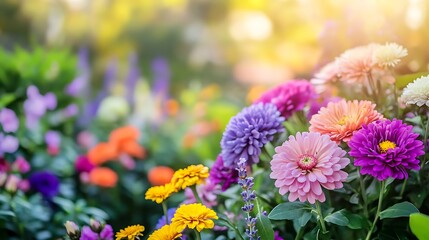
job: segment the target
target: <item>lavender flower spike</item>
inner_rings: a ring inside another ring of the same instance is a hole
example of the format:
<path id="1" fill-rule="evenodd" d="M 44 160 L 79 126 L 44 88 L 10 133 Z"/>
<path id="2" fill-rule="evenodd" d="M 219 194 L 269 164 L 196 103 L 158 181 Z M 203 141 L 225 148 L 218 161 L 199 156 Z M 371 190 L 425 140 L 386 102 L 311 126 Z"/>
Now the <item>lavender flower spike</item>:
<path id="1" fill-rule="evenodd" d="M 237 164 L 239 166 L 235 169 L 238 171 L 239 178 L 238 183 L 244 191 L 241 193 L 244 203 L 242 209 L 247 215 L 245 218 L 247 228 L 246 228 L 245 232 L 249 239 L 250 240 L 259 240 L 260 236 L 257 235 L 257 231 L 256 224 L 257 218 L 250 215 L 250 213 L 254 207 L 253 201 L 257 198 L 255 192 L 252 188 L 254 184 L 253 177 L 247 177 L 246 163 L 246 159 L 240 158 Z"/>

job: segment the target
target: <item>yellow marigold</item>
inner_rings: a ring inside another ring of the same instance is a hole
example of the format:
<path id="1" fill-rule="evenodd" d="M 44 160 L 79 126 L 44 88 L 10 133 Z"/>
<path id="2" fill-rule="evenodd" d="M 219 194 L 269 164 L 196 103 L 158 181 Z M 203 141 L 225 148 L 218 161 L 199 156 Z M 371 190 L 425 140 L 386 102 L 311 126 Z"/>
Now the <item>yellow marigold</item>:
<path id="1" fill-rule="evenodd" d="M 218 219 L 218 217 L 214 211 L 199 203 L 195 203 L 193 204 L 185 204 L 180 206 L 176 211 L 172 220 L 172 224 L 177 232 L 181 232 L 187 227 L 191 229 L 195 229 L 199 232 L 205 228 L 210 229 L 214 227 L 214 223 L 212 219 Z"/>
<path id="2" fill-rule="evenodd" d="M 158 186 L 154 186 L 148 189 L 145 194 L 145 199 L 154 201 L 155 202 L 159 204 L 161 203 L 171 195 L 175 190 L 175 189 L 172 184 L 169 183 L 164 185 Z"/>
<path id="3" fill-rule="evenodd" d="M 120 240 L 124 239 L 131 240 L 139 239 L 139 236 L 143 236 L 142 232 L 146 229 L 144 227 L 138 224 L 136 225 L 129 226 L 124 229 L 123 229 L 116 233 L 115 238 L 116 236 L 116 240 Z"/>
<path id="4" fill-rule="evenodd" d="M 177 170 L 174 174 L 172 178 L 171 182 L 176 189 L 180 190 L 194 185 L 203 183 L 205 179 L 209 177 L 209 168 L 204 166 L 200 164 L 198 165 L 191 165 L 186 168 Z"/>
<path id="5" fill-rule="evenodd" d="M 163 227 L 155 231 L 149 236 L 148 240 L 173 240 L 182 236 L 182 234 L 175 229 L 172 225 L 164 225 Z"/>

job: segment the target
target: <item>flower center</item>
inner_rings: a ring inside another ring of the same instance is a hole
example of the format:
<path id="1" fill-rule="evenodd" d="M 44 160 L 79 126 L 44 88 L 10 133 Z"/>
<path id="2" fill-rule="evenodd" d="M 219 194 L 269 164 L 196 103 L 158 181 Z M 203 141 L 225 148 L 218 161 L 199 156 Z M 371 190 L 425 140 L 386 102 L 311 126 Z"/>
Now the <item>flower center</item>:
<path id="1" fill-rule="evenodd" d="M 346 124 L 349 118 L 350 117 L 344 116 L 338 121 L 338 124 L 342 126 Z"/>
<path id="2" fill-rule="evenodd" d="M 396 145 L 395 143 L 388 140 L 386 140 L 380 143 L 379 144 L 380 149 L 381 153 L 386 153 L 389 149 L 393 149 L 397 146 Z"/>
<path id="3" fill-rule="evenodd" d="M 302 155 L 298 162 L 298 166 L 303 170 L 311 170 L 317 163 L 317 159 L 314 157 L 310 155 L 304 154 L 306 155 Z"/>

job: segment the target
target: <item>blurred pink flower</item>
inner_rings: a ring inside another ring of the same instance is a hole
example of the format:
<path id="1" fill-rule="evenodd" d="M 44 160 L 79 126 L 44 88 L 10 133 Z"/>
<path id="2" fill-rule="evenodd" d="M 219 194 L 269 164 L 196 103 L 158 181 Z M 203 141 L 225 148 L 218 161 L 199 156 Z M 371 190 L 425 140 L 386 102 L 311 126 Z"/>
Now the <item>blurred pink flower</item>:
<path id="1" fill-rule="evenodd" d="M 18 156 L 14 163 L 12 165 L 12 169 L 21 173 L 28 173 L 26 172 L 30 171 L 31 166 L 30 165 L 22 156 Z"/>
<path id="2" fill-rule="evenodd" d="M 48 131 L 45 135 L 45 140 L 48 147 L 48 153 L 53 156 L 58 154 L 60 149 L 61 137 L 58 131 Z"/>
<path id="3" fill-rule="evenodd" d="M 2 127 L 5 132 L 16 132 L 19 126 L 19 121 L 15 113 L 15 112 L 10 109 L 6 108 L 2 108 L 4 109 L 0 110 L 0 123 Z"/>
<path id="4" fill-rule="evenodd" d="M 96 143 L 96 139 L 94 135 L 91 132 L 87 131 L 81 131 L 77 136 L 77 142 L 81 147 L 85 149 L 89 149 L 93 147 Z"/>
<path id="5" fill-rule="evenodd" d="M 309 203 L 314 204 L 316 200 L 321 202 L 325 202 L 325 196 L 322 190 L 322 187 L 330 190 L 342 188 L 348 174 L 341 170 L 349 164 L 350 160 L 345 158 L 346 152 L 336 145 L 337 144 L 329 139 L 329 136 L 318 133 L 305 133 L 297 133 L 296 136 L 292 136 L 280 146 L 275 149 L 276 153 L 271 162 L 271 172 L 270 177 L 275 180 L 275 186 L 279 189 L 279 193 L 283 195 L 289 192 L 288 200 L 292 202 L 298 199 L 302 202 L 308 201 Z"/>

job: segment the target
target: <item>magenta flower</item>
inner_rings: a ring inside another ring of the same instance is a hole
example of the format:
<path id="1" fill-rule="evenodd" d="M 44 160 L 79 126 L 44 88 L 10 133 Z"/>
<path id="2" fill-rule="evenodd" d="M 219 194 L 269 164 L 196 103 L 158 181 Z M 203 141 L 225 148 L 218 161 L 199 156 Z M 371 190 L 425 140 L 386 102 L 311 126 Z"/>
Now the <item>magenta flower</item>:
<path id="1" fill-rule="evenodd" d="M 114 234 L 113 230 L 111 226 L 112 225 L 106 224 L 103 229 L 100 233 L 99 236 L 100 234 L 100 240 L 113 240 Z"/>
<path id="2" fill-rule="evenodd" d="M 308 201 L 313 205 L 316 201 L 325 202 L 325 196 L 321 187 L 331 190 L 341 188 L 348 175 L 347 173 L 341 170 L 349 164 L 350 160 L 345 157 L 346 152 L 339 147 L 328 135 L 322 135 L 319 133 L 305 133 L 297 133 L 296 136 L 292 136 L 280 146 L 275 148 L 275 154 L 271 163 L 271 178 L 276 180 L 274 185 L 279 189 L 279 193 L 283 195 L 289 192 L 288 200 L 292 202 L 298 199 L 302 202 Z"/>
<path id="3" fill-rule="evenodd" d="M 98 240 L 99 238 L 98 239 L 98 234 L 92 231 L 90 227 L 89 226 L 86 226 L 82 227 L 82 228 L 80 240 Z"/>
<path id="4" fill-rule="evenodd" d="M 95 168 L 95 165 L 90 162 L 87 156 L 83 155 L 84 156 L 79 156 L 76 160 L 75 164 L 75 168 L 78 173 L 86 172 L 90 172 L 91 170 Z"/>
<path id="5" fill-rule="evenodd" d="M 18 156 L 12 165 L 12 169 L 21 173 L 26 173 L 30 171 L 31 167 L 29 163 L 21 156 Z"/>
<path id="6" fill-rule="evenodd" d="M 303 80 L 293 80 L 280 85 L 268 91 L 261 96 L 256 102 L 270 103 L 274 104 L 281 113 L 281 115 L 287 119 L 294 113 L 303 109 L 308 102 L 315 97 L 315 92 L 313 87 L 311 83 L 307 81 Z"/>
<path id="7" fill-rule="evenodd" d="M 211 169 L 210 168 L 210 173 L 209 178 L 213 184 L 218 184 L 222 186 L 222 191 L 224 191 L 229 188 L 232 184 L 234 184 L 238 182 L 238 173 L 234 168 L 226 167 L 225 168 L 224 163 L 221 155 L 218 155 L 218 156 Z"/>
<path id="8" fill-rule="evenodd" d="M 14 111 L 11 110 L 7 108 L 2 108 L 4 109 L 0 110 L 0 124 L 1 124 L 4 131 L 7 132 L 16 132 L 19 126 L 19 121 Z"/>
<path id="9" fill-rule="evenodd" d="M 408 177 L 407 170 L 420 170 L 418 157 L 424 154 L 424 150 L 423 142 L 417 139 L 419 135 L 412 132 L 412 126 L 402 123 L 402 120 L 393 120 L 379 120 L 364 126 L 354 134 L 349 144 L 351 151 L 348 153 L 355 158 L 354 165 L 362 167 L 360 171 L 363 174 L 368 174 L 382 181 L 390 177 L 397 179 L 403 179 Z"/>

